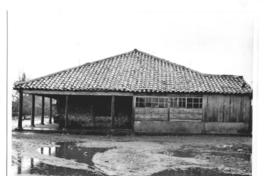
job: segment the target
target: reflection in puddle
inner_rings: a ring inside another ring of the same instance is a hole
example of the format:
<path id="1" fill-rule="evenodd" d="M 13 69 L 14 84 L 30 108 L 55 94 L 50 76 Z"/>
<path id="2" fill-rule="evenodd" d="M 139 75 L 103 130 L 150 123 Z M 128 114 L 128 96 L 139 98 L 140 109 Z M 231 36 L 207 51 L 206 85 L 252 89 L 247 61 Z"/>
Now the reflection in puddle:
<path id="1" fill-rule="evenodd" d="M 72 175 L 76 175 L 80 176 L 85 175 L 91 175 L 95 176 L 98 175 L 102 175 L 101 173 L 95 174 L 97 173 L 87 170 L 74 169 L 70 168 L 62 167 L 52 165 L 41 162 L 36 158 L 29 158 L 25 156 L 21 156 L 19 152 L 17 155 L 17 160 L 13 159 L 12 162 L 13 168 L 16 167 L 16 171 L 15 175 L 22 174 L 29 174 L 52 175 L 65 175 L 63 176 Z M 78 147 L 73 143 L 56 143 L 56 146 L 50 147 L 42 147 L 37 150 L 41 155 L 54 156 L 54 157 L 63 158 L 69 160 L 73 160 L 80 163 L 85 163 L 89 165 L 89 166 L 93 166 L 92 158 L 94 154 L 99 152 L 103 152 L 109 149 L 110 148 L 88 148 Z"/>

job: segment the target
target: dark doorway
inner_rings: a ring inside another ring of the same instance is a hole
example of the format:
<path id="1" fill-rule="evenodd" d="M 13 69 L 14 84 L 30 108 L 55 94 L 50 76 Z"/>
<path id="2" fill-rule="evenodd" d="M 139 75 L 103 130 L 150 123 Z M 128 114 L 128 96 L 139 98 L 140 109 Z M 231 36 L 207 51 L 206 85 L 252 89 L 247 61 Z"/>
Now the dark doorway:
<path id="1" fill-rule="evenodd" d="M 114 128 L 121 129 L 131 129 L 132 125 L 132 97 L 120 96 L 116 96 L 115 99 L 115 107 Z"/>

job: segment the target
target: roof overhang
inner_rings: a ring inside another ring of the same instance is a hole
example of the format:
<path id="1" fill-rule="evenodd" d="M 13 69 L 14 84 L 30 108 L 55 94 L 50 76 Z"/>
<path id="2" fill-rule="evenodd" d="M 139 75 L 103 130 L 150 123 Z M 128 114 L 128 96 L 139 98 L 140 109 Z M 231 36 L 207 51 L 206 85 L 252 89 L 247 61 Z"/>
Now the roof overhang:
<path id="1" fill-rule="evenodd" d="M 193 96 L 194 95 L 200 96 L 203 95 L 247 95 L 251 97 L 252 97 L 252 93 L 234 94 L 230 94 L 222 93 L 224 94 L 219 93 L 201 92 L 131 92 L 111 91 L 71 91 L 51 90 L 37 90 L 19 89 L 24 92 L 22 93 L 29 94 L 39 95 L 54 96 L 70 95 L 77 96 L 127 96 L 146 95 L 150 95 L 157 96 L 161 95 L 166 96 L 173 96 L 182 94 L 187 95 Z"/>

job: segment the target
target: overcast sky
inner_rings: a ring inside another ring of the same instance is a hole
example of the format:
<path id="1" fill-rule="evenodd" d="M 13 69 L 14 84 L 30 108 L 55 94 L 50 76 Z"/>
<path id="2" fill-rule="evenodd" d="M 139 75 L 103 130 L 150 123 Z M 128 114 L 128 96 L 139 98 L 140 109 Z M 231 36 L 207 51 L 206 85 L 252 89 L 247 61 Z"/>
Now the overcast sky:
<path id="1" fill-rule="evenodd" d="M 200 0 L 168 1 L 164 0 L 156 1 L 152 0 L 146 1 L 135 0 L 131 1 L 119 0 L 98 0 L 89 2 L 81 1 L 47 1 L 16 1 L 9 9 L 9 68 L 11 81 L 17 80 L 19 75 L 24 71 L 31 79 L 81 64 L 130 51 L 135 48 L 205 73 L 243 75 L 248 83 L 252 84 L 253 31 L 254 25 L 250 5 L 247 0 Z"/>

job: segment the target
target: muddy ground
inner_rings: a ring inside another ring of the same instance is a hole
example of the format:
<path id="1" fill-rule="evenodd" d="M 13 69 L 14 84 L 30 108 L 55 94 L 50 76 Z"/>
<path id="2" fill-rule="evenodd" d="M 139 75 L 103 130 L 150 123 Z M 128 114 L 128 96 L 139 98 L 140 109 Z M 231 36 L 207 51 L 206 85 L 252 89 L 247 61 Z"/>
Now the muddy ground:
<path id="1" fill-rule="evenodd" d="M 251 137 L 245 137 L 202 136 L 103 136 L 81 135 L 51 134 L 23 133 L 13 132 L 12 145 L 12 169 L 11 174 L 16 175 L 76 175 L 80 176 L 85 175 L 142 176 L 170 176 L 174 175 L 195 176 L 208 176 L 217 175 L 221 176 L 234 175 L 251 175 Z"/>

